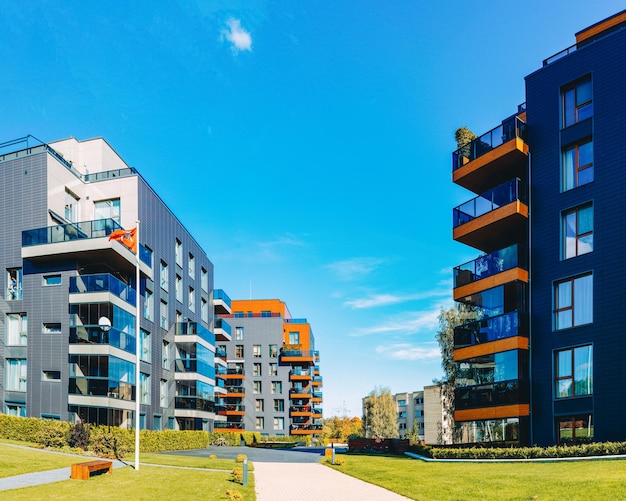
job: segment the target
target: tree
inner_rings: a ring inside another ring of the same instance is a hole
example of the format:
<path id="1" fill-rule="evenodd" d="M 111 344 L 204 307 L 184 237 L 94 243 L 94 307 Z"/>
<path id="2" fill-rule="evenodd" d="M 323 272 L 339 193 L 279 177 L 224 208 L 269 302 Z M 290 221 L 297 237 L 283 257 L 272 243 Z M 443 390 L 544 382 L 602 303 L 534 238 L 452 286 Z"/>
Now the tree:
<path id="1" fill-rule="evenodd" d="M 457 147 L 459 149 L 468 144 L 472 141 L 478 137 L 469 129 L 465 126 L 458 128 L 455 132 L 455 139 L 457 143 Z"/>
<path id="2" fill-rule="evenodd" d="M 364 400 L 364 409 L 363 426 L 366 438 L 373 438 L 377 439 L 390 438 L 398 438 L 398 430 L 396 405 L 389 389 L 377 387 Z"/>
<path id="3" fill-rule="evenodd" d="M 352 418 L 345 416 L 341 417 L 333 416 L 322 421 L 323 428 L 322 435 L 324 439 L 331 439 L 345 443 L 351 435 L 361 435 L 362 429 L 362 420 L 358 417 L 352 417 Z"/>
<path id="4" fill-rule="evenodd" d="M 412 430 L 407 433 L 406 438 L 412 443 L 416 443 L 420 442 L 419 427 L 419 423 L 416 418 L 413 422 Z"/>

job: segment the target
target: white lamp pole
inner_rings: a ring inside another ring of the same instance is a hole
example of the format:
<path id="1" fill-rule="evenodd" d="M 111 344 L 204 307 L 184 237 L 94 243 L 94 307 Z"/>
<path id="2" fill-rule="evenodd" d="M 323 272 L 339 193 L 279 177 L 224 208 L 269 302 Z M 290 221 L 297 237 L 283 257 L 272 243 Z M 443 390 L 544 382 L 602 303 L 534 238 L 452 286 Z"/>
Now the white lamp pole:
<path id="1" fill-rule="evenodd" d="M 140 245 L 139 232 L 140 221 L 136 220 L 136 227 L 136 309 L 136 369 L 135 373 L 136 383 L 135 438 L 135 471 L 139 470 L 140 427 L 140 399 L 141 395 L 140 382 L 140 339 L 141 335 L 140 322 L 140 264 L 139 255 Z"/>

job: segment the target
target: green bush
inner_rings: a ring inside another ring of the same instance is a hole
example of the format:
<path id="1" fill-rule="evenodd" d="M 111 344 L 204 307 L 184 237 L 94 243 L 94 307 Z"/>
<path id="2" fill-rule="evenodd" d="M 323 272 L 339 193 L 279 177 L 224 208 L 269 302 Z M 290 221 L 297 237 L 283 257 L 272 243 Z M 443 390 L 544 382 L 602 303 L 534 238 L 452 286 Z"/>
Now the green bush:
<path id="1" fill-rule="evenodd" d="M 75 425 L 71 425 L 70 430 L 68 442 L 69 442 L 70 447 L 79 448 L 84 450 L 88 449 L 90 439 L 89 426 L 82 423 L 82 421 L 78 421 Z"/>

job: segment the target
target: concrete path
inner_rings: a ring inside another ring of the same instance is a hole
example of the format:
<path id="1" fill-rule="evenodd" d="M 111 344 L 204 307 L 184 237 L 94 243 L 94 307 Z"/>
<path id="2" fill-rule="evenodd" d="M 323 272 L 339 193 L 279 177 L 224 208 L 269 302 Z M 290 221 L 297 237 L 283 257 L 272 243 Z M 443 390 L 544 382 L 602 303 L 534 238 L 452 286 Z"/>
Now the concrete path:
<path id="1" fill-rule="evenodd" d="M 257 501 L 404 501 L 410 499 L 382 488 L 349 476 L 317 463 L 289 463 L 261 462 L 255 461 L 254 466 L 255 488 Z"/>

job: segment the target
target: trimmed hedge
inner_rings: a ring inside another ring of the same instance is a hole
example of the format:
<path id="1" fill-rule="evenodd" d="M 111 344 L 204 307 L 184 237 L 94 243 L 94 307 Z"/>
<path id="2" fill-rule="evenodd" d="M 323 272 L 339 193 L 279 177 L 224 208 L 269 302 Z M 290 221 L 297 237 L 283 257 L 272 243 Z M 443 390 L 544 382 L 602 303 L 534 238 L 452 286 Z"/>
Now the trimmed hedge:
<path id="1" fill-rule="evenodd" d="M 572 457 L 583 457 L 617 455 L 626 455 L 626 442 L 606 442 L 604 443 L 590 443 L 586 444 L 543 447 L 501 448 L 478 447 L 456 448 L 433 447 L 422 445 L 411 445 L 410 451 L 417 454 L 435 459 L 542 459 Z"/>

